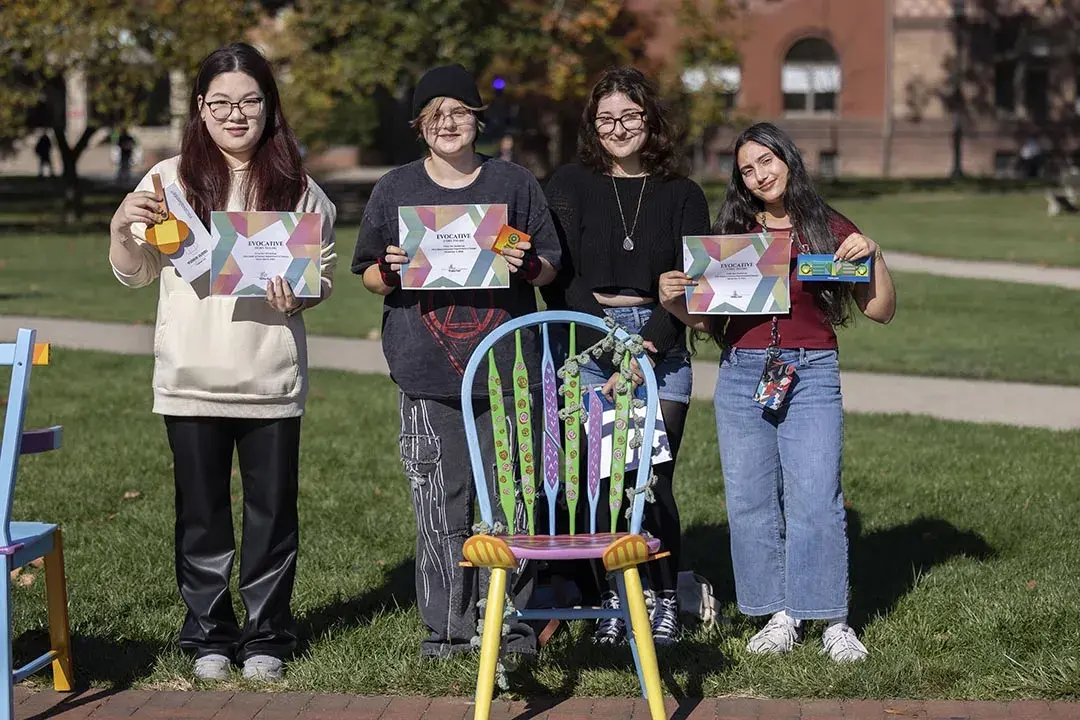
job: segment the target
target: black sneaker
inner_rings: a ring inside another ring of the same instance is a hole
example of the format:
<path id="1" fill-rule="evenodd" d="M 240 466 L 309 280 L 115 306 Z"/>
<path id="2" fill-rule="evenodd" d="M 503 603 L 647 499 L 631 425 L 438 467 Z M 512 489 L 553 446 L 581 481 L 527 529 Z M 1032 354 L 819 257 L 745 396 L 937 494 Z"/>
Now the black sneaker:
<path id="1" fill-rule="evenodd" d="M 679 612 L 677 598 L 666 593 L 656 596 L 650 616 L 650 621 L 654 644 L 658 646 L 669 646 L 678 642 L 680 635 Z"/>
<path id="2" fill-rule="evenodd" d="M 616 645 L 622 643 L 626 636 L 626 629 L 624 620 L 619 616 L 618 618 L 605 618 L 598 620 L 592 638 L 593 644 L 604 645 Z M 608 591 L 603 594 L 601 607 L 606 610 L 617 610 L 622 607 L 617 593 Z"/>

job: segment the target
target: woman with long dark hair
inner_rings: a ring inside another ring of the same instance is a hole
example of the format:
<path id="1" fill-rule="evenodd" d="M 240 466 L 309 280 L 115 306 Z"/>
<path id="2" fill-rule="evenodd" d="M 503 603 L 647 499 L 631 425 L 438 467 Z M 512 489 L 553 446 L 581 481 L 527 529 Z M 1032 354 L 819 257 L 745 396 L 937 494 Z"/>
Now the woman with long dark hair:
<path id="1" fill-rule="evenodd" d="M 563 267 L 555 283 L 543 291 L 549 306 L 610 317 L 630 332 L 641 334 L 658 379 L 660 405 L 673 458 L 677 457 L 691 394 L 692 376 L 684 323 L 657 303 L 660 274 L 682 266 L 682 236 L 706 234 L 709 223 L 707 202 L 700 187 L 681 173 L 674 128 L 652 82 L 635 68 L 624 67 L 606 71 L 592 90 L 580 124 L 577 162 L 557 169 L 546 189 L 563 245 Z M 671 556 L 647 565 L 653 634 L 656 644 L 672 644 L 678 637 L 677 575 L 681 544 L 680 519 L 673 492 L 674 460 L 656 466 L 655 502 L 647 505 L 643 527 L 660 539 Z M 593 362 L 581 368 L 582 386 L 601 387 L 610 398 L 618 376 L 615 368 Z M 619 643 L 627 631 L 621 619 L 600 620 L 593 639 L 601 643 Z M 617 608 L 618 596 L 610 586 L 602 595 L 603 607 Z"/>
<path id="2" fill-rule="evenodd" d="M 784 316 L 736 315 L 729 318 L 687 314 L 685 288 L 696 283 L 680 271 L 667 272 L 661 281 L 661 302 L 694 329 L 709 332 L 723 349 L 715 400 L 717 430 L 724 477 L 738 607 L 750 616 L 771 616 L 765 627 L 750 639 L 747 650 L 756 653 L 786 653 L 802 638 L 804 621 L 827 620 L 822 649 L 837 661 L 862 660 L 868 652 L 848 623 L 848 554 L 841 474 L 843 419 L 835 328 L 850 321 L 852 303 L 869 319 L 887 324 L 895 313 L 896 295 L 881 249 L 820 197 L 791 138 L 773 124 L 759 123 L 743 131 L 735 142 L 736 163 L 723 205 L 713 230 L 717 234 L 769 233 L 791 237 L 790 313 Z M 794 261 L 799 252 L 833 255 L 839 261 L 872 257 L 872 279 L 868 284 L 799 282 Z M 770 359 L 794 366 L 795 380 L 779 410 L 766 409 L 754 396 Z"/>
<path id="3" fill-rule="evenodd" d="M 217 50 L 203 61 L 192 87 L 189 115 L 179 155 L 156 164 L 114 213 L 110 228 L 110 263 L 119 282 L 137 289 L 160 279 L 155 347 L 154 412 L 163 416 L 174 462 L 176 502 L 176 574 L 187 615 L 180 633 L 180 647 L 195 655 L 195 677 L 205 680 L 225 680 L 233 660 L 242 663 L 244 678 L 275 680 L 282 677 L 282 661 L 293 651 L 296 641 L 290 607 L 298 546 L 297 494 L 300 427 L 308 389 L 306 337 L 302 311 L 329 297 L 335 263 L 334 236 L 335 207 L 303 170 L 298 144 L 282 113 L 277 86 L 269 62 L 250 45 L 238 43 Z M 265 300 L 209 295 L 209 272 L 189 286 L 146 238 L 146 229 L 167 217 L 151 180 L 156 173 L 166 188 L 175 181 L 202 222 L 208 226 L 211 211 L 293 211 L 322 213 L 321 296 L 300 301 L 280 275 L 267 283 Z M 235 553 L 230 498 L 230 479 L 234 448 L 238 455 L 244 502 L 239 589 L 248 617 L 241 627 L 234 614 L 228 586 Z"/>

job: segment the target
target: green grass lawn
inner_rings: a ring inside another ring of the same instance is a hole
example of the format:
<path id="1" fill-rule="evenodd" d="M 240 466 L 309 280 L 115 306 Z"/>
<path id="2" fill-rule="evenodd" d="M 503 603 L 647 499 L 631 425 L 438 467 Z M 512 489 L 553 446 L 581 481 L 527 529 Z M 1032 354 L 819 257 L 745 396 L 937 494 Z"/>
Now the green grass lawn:
<path id="1" fill-rule="evenodd" d="M 986 281 L 939 278 L 919 274 L 895 273 L 900 302 L 897 318 L 885 328 L 863 319 L 841 334 L 841 347 L 844 369 L 1080 385 L 1080 344 L 1068 341 L 1080 327 L 1080 294 L 1063 289 Z M 24 314 L 132 323 L 152 323 L 156 311 L 157 285 L 135 291 L 116 283 L 107 265 L 107 237 L 31 235 L 0 247 L 0 314 Z M 381 299 L 368 293 L 349 270 L 356 229 L 346 226 L 338 232 L 340 260 L 332 299 L 306 316 L 310 333 L 375 338 L 381 323 Z M 702 357 L 716 357 L 715 348 L 703 343 Z"/>
<path id="2" fill-rule="evenodd" d="M 748 694 L 761 696 L 965 698 L 1075 697 L 1080 687 L 1080 587 L 1076 582 L 1080 487 L 1072 478 L 1080 434 L 939 422 L 912 417 L 848 416 L 845 479 L 850 510 L 854 621 L 873 653 L 864 665 L 835 666 L 818 654 L 817 633 L 786 659 L 749 657 L 742 648 L 756 627 L 734 611 L 722 486 L 710 405 L 698 402 L 692 409 L 677 483 L 688 566 L 712 579 L 728 623 L 692 632 L 677 649 L 660 653 L 668 695 Z M 182 615 L 173 572 L 171 461 L 160 420 L 150 414 L 150 359 L 60 350 L 51 366 L 35 369 L 30 426 L 61 422 L 66 428 L 63 451 L 25 459 L 15 503 L 15 517 L 63 522 L 78 682 L 83 685 L 189 687 L 190 665 L 173 646 Z M 369 693 L 472 694 L 476 658 L 418 664 L 419 623 L 413 592 L 413 522 L 407 487 L 397 457 L 396 390 L 386 378 L 317 371 L 305 427 L 301 475 L 302 544 L 294 604 L 305 646 L 288 669 L 288 690 Z M 515 692 L 633 696 L 637 691 L 629 651 L 593 649 L 579 624 L 556 636 L 531 669 L 514 675 Z M 14 584 L 15 661 L 23 660 L 46 643 L 42 572 L 29 568 Z"/>
<path id="3" fill-rule="evenodd" d="M 1058 266 L 1080 267 L 1080 216 L 1047 217 L 1044 194 L 985 194 L 963 195 L 943 193 L 939 195 L 916 194 L 867 200 L 836 200 L 835 207 L 847 215 L 868 235 L 876 240 L 886 251 L 893 250 L 939 257 L 975 260 L 997 260 Z"/>

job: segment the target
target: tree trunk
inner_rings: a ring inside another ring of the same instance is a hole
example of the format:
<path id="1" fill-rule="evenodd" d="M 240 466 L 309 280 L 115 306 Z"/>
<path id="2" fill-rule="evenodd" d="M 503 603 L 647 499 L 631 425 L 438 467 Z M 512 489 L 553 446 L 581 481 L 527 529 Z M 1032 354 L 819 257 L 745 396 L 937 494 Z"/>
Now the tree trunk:
<path id="1" fill-rule="evenodd" d="M 84 215 L 83 194 L 77 167 L 78 160 L 88 145 L 91 138 L 98 128 L 89 124 L 73 147 L 67 143 L 64 126 L 54 126 L 53 130 L 62 159 L 63 169 L 64 199 L 64 224 L 71 224 L 81 221 Z"/>

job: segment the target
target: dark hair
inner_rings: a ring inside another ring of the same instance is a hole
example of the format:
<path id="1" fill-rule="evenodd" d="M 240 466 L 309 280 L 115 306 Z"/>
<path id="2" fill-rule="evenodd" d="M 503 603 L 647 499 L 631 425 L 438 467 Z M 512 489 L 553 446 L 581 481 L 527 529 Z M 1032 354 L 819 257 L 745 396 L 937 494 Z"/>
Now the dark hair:
<path id="1" fill-rule="evenodd" d="M 758 216 L 764 209 L 764 203 L 750 192 L 745 183 L 737 160 L 740 149 L 748 142 L 755 142 L 767 148 L 788 167 L 788 178 L 783 203 L 799 241 L 806 244 L 813 253 L 828 254 L 835 252 L 840 241 L 833 229 L 847 220 L 822 199 L 807 171 L 801 155 L 791 138 L 774 124 L 762 122 L 745 129 L 735 140 L 734 153 L 736 160 L 723 204 L 713 227 L 714 234 L 736 234 L 752 232 L 758 224 Z M 830 325 L 839 326 L 847 324 L 851 316 L 850 307 L 853 296 L 851 284 L 821 282 L 807 285 Z"/>
<path id="2" fill-rule="evenodd" d="M 598 105 L 603 98 L 616 93 L 621 93 L 643 109 L 649 136 L 641 152 L 642 165 L 647 172 L 662 177 L 668 177 L 679 173 L 682 159 L 675 142 L 676 130 L 654 84 L 642 72 L 632 67 L 621 67 L 606 70 L 592 89 L 580 124 L 578 142 L 578 158 L 582 164 L 597 172 L 610 172 L 612 159 L 603 147 L 595 125 Z"/>
<path id="3" fill-rule="evenodd" d="M 281 109 L 279 92 L 270 64 L 254 47 L 245 43 L 235 43 L 216 50 L 203 60 L 192 88 L 188 119 L 182 141 L 179 178 L 189 201 L 197 215 L 208 225 L 211 210 L 225 210 L 230 192 L 231 174 L 225 158 L 211 137 L 200 115 L 199 99 L 205 96 L 212 80 L 219 75 L 230 72 L 241 72 L 253 77 L 264 96 L 265 128 L 249 164 L 241 191 L 245 209 L 291 211 L 295 209 L 307 187 L 307 176 L 304 170 L 297 139 L 287 123 Z"/>

